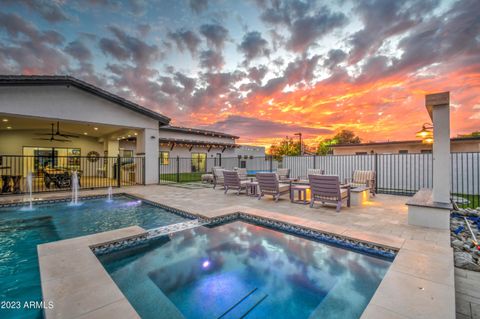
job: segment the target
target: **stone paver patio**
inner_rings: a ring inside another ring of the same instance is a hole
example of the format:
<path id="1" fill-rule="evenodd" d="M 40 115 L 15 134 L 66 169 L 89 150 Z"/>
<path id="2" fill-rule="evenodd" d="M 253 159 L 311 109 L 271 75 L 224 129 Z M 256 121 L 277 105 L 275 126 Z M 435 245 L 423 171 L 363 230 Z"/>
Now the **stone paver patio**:
<path id="1" fill-rule="evenodd" d="M 451 302 L 454 298 L 453 288 L 453 261 L 448 230 L 439 230 L 407 225 L 406 197 L 387 195 L 377 195 L 362 207 L 344 207 L 338 214 L 333 206 L 325 207 L 318 205 L 312 209 L 307 205 L 291 204 L 287 195 L 276 204 L 269 195 L 260 200 L 242 195 L 238 196 L 233 193 L 225 195 L 221 189 L 215 190 L 210 188 L 188 189 L 173 186 L 153 185 L 120 188 L 113 191 L 130 194 L 179 209 L 208 217 L 213 217 L 236 211 L 243 211 L 327 231 L 351 237 L 399 248 L 400 250 L 391 269 L 382 282 L 362 318 L 378 318 L 382 317 L 403 318 L 423 317 L 450 318 L 454 307 Z M 61 242 L 39 246 L 40 255 L 51 248 L 63 246 Z M 66 197 L 68 193 L 52 193 L 50 194 L 36 194 L 37 198 Z M 105 190 L 82 191 L 81 195 L 105 193 L 106 189 Z M 21 197 L 1 197 L 0 202 L 21 200 Z M 78 249 L 86 250 L 85 240 L 80 238 L 76 242 L 80 245 Z M 116 296 L 116 300 L 127 308 L 124 297 Z M 95 241 L 101 242 L 102 238 L 92 235 Z M 58 257 L 69 251 L 60 249 Z M 44 279 L 42 273 L 42 287 Z M 61 295 L 65 297 L 64 290 Z"/>

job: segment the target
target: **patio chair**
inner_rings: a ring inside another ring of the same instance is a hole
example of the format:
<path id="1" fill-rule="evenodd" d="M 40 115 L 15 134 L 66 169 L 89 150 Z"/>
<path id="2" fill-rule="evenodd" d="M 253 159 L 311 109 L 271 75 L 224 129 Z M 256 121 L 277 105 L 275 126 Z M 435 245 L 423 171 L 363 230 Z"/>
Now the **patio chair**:
<path id="1" fill-rule="evenodd" d="M 213 175 L 213 182 L 214 184 L 213 189 L 215 189 L 217 185 L 223 185 L 224 183 L 224 177 L 223 172 L 224 170 L 220 167 L 213 167 L 212 171 Z"/>
<path id="2" fill-rule="evenodd" d="M 224 186 L 225 190 L 224 193 L 227 194 L 228 190 L 232 189 L 237 190 L 237 195 L 239 195 L 241 191 L 241 190 L 245 189 L 246 191 L 246 186 L 247 180 L 240 180 L 238 172 L 234 171 L 223 170 L 224 182 Z"/>
<path id="3" fill-rule="evenodd" d="M 340 182 L 338 176 L 330 175 L 308 175 L 310 185 L 311 193 L 310 207 L 313 208 L 314 202 L 319 200 L 323 205 L 327 202 L 336 204 L 336 211 L 339 212 L 341 208 L 343 199 L 347 199 L 347 207 L 350 207 L 350 187 L 340 188 Z"/>
<path id="4" fill-rule="evenodd" d="M 374 197 L 375 195 L 376 177 L 375 171 L 371 171 L 367 170 L 365 171 L 361 170 L 357 170 L 353 172 L 352 178 L 349 178 L 345 179 L 345 183 L 350 185 L 352 188 L 361 187 L 365 187 L 369 188 L 370 192 Z"/>
<path id="5" fill-rule="evenodd" d="M 276 173 L 257 173 L 256 176 L 260 191 L 259 192 L 258 197 L 259 201 L 265 194 L 273 195 L 276 203 L 282 194 L 290 193 L 290 184 L 281 183 L 280 184 Z"/>
<path id="6" fill-rule="evenodd" d="M 325 174 L 325 170 L 321 169 L 307 169 L 307 179 L 309 175 L 323 175 Z"/>
<path id="7" fill-rule="evenodd" d="M 288 168 L 280 168 L 279 170 L 278 168 L 276 172 L 279 180 L 279 181 L 288 180 L 289 180 L 290 169 Z"/>
<path id="8" fill-rule="evenodd" d="M 245 168 L 241 168 L 235 167 L 237 168 L 233 168 L 235 169 L 233 170 L 237 172 L 240 179 L 241 180 L 248 180 L 248 176 L 247 169 Z"/>

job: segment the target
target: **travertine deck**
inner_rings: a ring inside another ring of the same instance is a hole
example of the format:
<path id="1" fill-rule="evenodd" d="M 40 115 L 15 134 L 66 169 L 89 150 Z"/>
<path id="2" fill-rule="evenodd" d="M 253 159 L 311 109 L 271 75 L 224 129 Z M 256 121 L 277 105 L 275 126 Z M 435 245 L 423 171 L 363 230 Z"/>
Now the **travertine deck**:
<path id="1" fill-rule="evenodd" d="M 343 208 L 340 214 L 332 208 L 319 207 L 312 210 L 306 205 L 290 204 L 287 196 L 276 204 L 269 198 L 259 200 L 242 195 L 238 196 L 233 194 L 224 195 L 222 190 L 202 189 L 191 190 L 168 186 L 126 187 L 118 190 L 180 209 L 210 217 L 241 211 L 250 214 L 283 221 L 383 245 L 400 249 L 396 258 L 361 318 L 455 318 L 454 270 L 452 250 L 449 245 L 449 232 L 407 225 L 406 198 L 394 196 L 379 195 L 364 207 Z M 92 235 L 87 238 L 71 239 L 39 246 L 39 254 L 44 295 L 44 300 L 55 300 L 58 304 L 52 312 L 46 312 L 47 318 L 61 317 L 59 311 L 69 311 L 69 317 L 96 316 L 122 318 L 132 317 L 135 313 L 99 262 L 87 246 L 111 240 L 116 236 L 123 237 L 132 235 L 131 227 L 103 234 Z M 100 298 L 93 298 L 84 292 L 98 288 L 111 293 L 100 294 Z M 141 233 L 143 229 L 136 227 L 133 232 Z M 84 262 L 79 269 L 75 262 Z M 74 273 L 82 268 L 86 271 Z M 52 195 L 41 195 L 45 198 Z M 92 274 L 86 270 L 92 269 Z"/>

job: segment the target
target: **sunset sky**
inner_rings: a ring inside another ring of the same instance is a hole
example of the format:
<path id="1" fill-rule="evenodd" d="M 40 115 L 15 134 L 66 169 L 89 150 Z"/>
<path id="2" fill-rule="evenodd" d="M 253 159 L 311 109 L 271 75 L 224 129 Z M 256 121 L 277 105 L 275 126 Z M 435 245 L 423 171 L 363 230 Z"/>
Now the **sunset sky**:
<path id="1" fill-rule="evenodd" d="M 351 129 L 366 142 L 391 140 L 414 139 L 416 131 L 429 119 L 424 107 L 424 94 L 434 92 L 451 91 L 452 137 L 480 129 L 480 1 L 404 0 L 400 1 L 378 0 L 301 1 L 271 0 L 220 1 L 206 0 L 121 1 L 109 0 L 1 0 L 0 15 L 0 74 L 68 74 L 120 95 L 172 118 L 172 124 L 217 130 L 241 136 L 240 143 L 266 145 L 286 136 L 301 131 L 311 144 L 342 129 Z"/>

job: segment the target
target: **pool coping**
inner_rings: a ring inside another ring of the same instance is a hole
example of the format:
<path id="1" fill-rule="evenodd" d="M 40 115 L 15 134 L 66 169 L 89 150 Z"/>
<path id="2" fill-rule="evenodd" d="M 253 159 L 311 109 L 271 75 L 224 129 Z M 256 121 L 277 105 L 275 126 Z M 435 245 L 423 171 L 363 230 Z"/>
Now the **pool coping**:
<path id="1" fill-rule="evenodd" d="M 455 318 L 454 266 L 452 249 L 416 240 L 412 240 L 360 231 L 348 227 L 319 222 L 274 212 L 241 206 L 234 206 L 211 211 L 206 214 L 198 214 L 145 199 L 140 196 L 123 193 L 121 194 L 144 200 L 149 203 L 210 222 L 222 222 L 235 219 L 240 214 L 287 224 L 302 228 L 351 239 L 355 241 L 374 244 L 397 251 L 397 255 L 361 316 L 362 319 L 388 318 Z M 94 253 L 94 250 L 116 247 L 124 247 L 126 242 L 134 245 L 147 239 L 149 233 L 138 225 L 106 232 L 38 245 L 38 250 L 43 298 L 45 302 L 52 301 L 55 308 L 43 310 L 46 319 L 63 317 L 76 318 L 138 318 L 139 316 L 104 268 Z"/>

